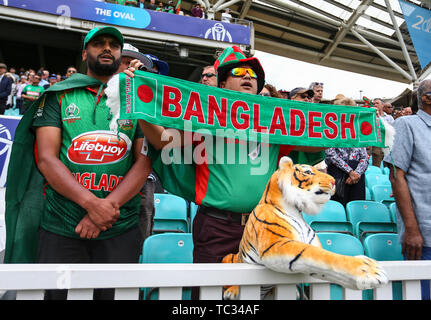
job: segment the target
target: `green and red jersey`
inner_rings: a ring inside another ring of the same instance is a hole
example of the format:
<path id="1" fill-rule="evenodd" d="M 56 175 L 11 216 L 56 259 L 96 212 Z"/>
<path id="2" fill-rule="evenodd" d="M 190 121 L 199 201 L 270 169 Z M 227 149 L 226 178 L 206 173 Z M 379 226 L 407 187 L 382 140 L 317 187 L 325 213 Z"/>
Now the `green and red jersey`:
<path id="1" fill-rule="evenodd" d="M 132 147 L 135 138 L 143 137 L 136 120 L 120 120 L 118 133 L 109 130 L 109 124 L 112 117 L 109 109 L 106 105 L 106 96 L 96 96 L 98 92 L 91 88 L 77 88 L 48 94 L 37 110 L 33 124 L 34 127 L 49 126 L 59 127 L 62 131 L 62 142 L 59 157 L 80 184 L 100 198 L 104 198 L 110 194 L 128 172 L 134 161 Z M 80 238 L 73 230 L 87 213 L 84 209 L 72 201 L 61 195 L 48 185 L 46 189 L 46 207 L 41 220 L 41 227 L 48 231 L 68 237 Z M 97 239 L 105 239 L 121 234 L 126 230 L 138 224 L 138 219 L 140 196 L 137 195 L 120 208 L 120 217 L 112 227 L 106 231 L 101 233 Z"/>

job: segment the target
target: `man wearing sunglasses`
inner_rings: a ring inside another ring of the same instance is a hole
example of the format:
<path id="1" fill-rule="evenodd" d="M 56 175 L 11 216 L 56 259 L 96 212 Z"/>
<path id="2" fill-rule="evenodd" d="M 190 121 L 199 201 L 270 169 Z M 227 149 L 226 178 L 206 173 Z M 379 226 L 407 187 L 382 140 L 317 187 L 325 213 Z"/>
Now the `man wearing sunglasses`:
<path id="1" fill-rule="evenodd" d="M 205 85 L 216 87 L 217 85 L 217 76 L 213 65 L 209 65 L 204 67 L 202 73 L 201 72 L 200 83 L 201 83 Z"/>
<path id="2" fill-rule="evenodd" d="M 313 90 L 304 88 L 302 87 L 297 87 L 290 91 L 289 96 L 290 99 L 293 100 L 307 102 L 313 102 L 314 92 Z"/>
<path id="3" fill-rule="evenodd" d="M 430 149 L 431 141 L 431 80 L 423 80 L 417 89 L 418 109 L 417 114 L 398 118 L 393 124 L 396 132 L 401 133 L 395 135 L 395 139 L 391 154 L 385 156 L 384 160 L 389 166 L 392 187 L 397 206 L 397 221 L 399 240 L 402 245 L 402 252 L 406 260 L 431 260 L 431 198 L 426 187 L 431 179 L 431 153 Z M 421 281 L 422 299 L 430 300 L 430 293 L 429 280 Z"/>
<path id="4" fill-rule="evenodd" d="M 186 181 L 179 176 L 174 177 L 182 187 L 190 189 L 191 183 L 195 194 L 194 202 L 200 206 L 193 221 L 194 263 L 211 263 L 220 262 L 225 255 L 229 253 L 237 252 L 247 218 L 259 201 L 264 191 L 266 184 L 277 167 L 280 153 L 280 146 L 257 143 L 250 143 L 236 139 L 216 137 L 212 139 L 201 136 L 201 140 L 197 141 L 196 146 L 204 146 L 203 154 L 207 160 L 200 164 L 196 161 L 184 170 L 194 169 L 195 181 Z M 217 86 L 221 88 L 255 95 L 262 91 L 265 83 L 265 72 L 258 59 L 254 57 L 247 58 L 239 47 L 233 46 L 225 49 L 214 64 L 216 74 Z M 155 148 L 160 149 L 168 145 L 173 146 L 172 140 L 165 141 L 161 139 L 164 128 L 139 120 L 142 130 L 149 141 Z M 286 155 L 292 150 L 315 152 L 322 150 L 322 148 L 283 146 L 287 147 L 282 154 Z M 239 162 L 245 157 L 232 155 L 231 148 L 235 148 L 235 155 L 242 151 L 240 146 L 245 146 L 247 152 L 245 162 Z M 261 169 L 262 163 L 266 164 L 266 171 L 259 174 L 252 173 L 254 169 Z M 196 132 L 193 141 L 198 136 Z"/>

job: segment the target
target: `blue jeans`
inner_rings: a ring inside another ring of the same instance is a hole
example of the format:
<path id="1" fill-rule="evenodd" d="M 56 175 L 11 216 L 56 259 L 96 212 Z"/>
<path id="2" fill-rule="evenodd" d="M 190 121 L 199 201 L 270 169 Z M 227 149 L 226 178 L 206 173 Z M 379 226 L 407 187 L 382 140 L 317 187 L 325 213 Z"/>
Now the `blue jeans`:
<path id="1" fill-rule="evenodd" d="M 422 300 L 430 300 L 430 281 L 428 280 L 422 280 L 421 283 Z M 421 260 L 431 260 L 431 247 L 423 247 L 422 250 L 422 255 Z"/>
<path id="2" fill-rule="evenodd" d="M 421 280 L 421 290 L 422 300 L 430 300 L 430 280 Z M 422 247 L 422 253 L 421 260 L 431 260 L 431 247 Z"/>

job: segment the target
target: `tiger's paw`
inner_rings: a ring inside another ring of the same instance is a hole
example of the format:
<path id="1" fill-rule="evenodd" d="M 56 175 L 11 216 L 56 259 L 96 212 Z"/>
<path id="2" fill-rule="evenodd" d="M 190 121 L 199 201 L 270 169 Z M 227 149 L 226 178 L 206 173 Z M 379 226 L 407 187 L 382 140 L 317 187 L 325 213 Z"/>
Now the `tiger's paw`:
<path id="1" fill-rule="evenodd" d="M 359 266 L 358 266 L 356 274 L 356 289 L 363 290 L 375 288 L 385 286 L 388 282 L 388 278 L 386 273 L 377 261 L 368 257 L 364 256 L 356 256 L 355 258 L 360 260 Z"/>
<path id="2" fill-rule="evenodd" d="M 226 288 L 223 294 L 223 299 L 226 300 L 238 300 L 239 296 L 239 286 L 230 286 Z"/>

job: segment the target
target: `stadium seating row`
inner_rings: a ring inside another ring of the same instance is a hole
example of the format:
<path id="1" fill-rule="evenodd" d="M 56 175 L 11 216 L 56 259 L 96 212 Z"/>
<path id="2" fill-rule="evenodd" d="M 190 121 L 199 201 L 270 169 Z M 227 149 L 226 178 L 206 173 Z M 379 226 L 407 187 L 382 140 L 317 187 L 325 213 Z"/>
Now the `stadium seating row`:
<path id="1" fill-rule="evenodd" d="M 347 204 L 346 209 L 337 201 L 329 200 L 319 214 L 311 216 L 303 213 L 304 220 L 317 232 L 337 232 L 350 234 L 363 241 L 369 234 L 387 232 L 396 233 L 397 229 L 394 202 L 390 209 L 385 205 L 379 202 L 371 201 L 352 201 Z"/>
<path id="2" fill-rule="evenodd" d="M 363 244 L 355 237 L 347 234 L 339 233 L 322 232 L 318 234 L 320 240 L 323 248 L 329 251 L 349 256 L 364 255 L 368 256 L 379 261 L 384 261 L 403 260 L 401 253 L 401 247 L 398 241 L 398 235 L 391 233 L 380 233 L 371 235 L 365 239 Z M 150 236 L 144 241 L 143 252 L 141 263 L 193 263 L 193 242 L 191 233 L 163 233 Z M 157 299 L 158 295 L 157 288 L 143 288 L 144 299 Z M 342 299 L 342 289 L 337 285 L 331 285 L 331 300 L 338 300 Z M 399 283 L 393 282 L 393 295 L 394 299 L 401 299 L 401 288 Z M 372 299 L 373 294 L 371 290 L 365 290 L 363 293 L 363 299 Z M 183 288 L 183 299 L 190 299 L 190 288 Z"/>

